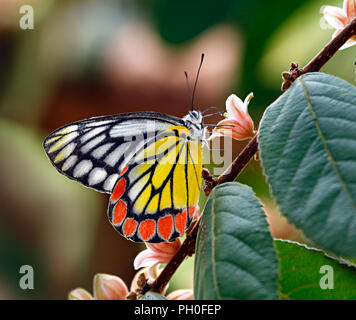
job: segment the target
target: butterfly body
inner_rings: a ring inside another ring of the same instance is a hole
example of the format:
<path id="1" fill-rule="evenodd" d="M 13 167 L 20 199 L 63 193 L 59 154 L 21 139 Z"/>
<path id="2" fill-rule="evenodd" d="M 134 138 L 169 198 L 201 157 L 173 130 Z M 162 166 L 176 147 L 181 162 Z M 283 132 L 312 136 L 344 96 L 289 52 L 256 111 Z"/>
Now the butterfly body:
<path id="1" fill-rule="evenodd" d="M 206 138 L 201 112 L 192 110 L 182 119 L 164 114 L 149 112 L 129 113 L 93 118 L 72 123 L 53 132 L 44 140 L 44 148 L 50 160 L 59 172 L 70 178 L 98 191 L 111 194 L 108 209 L 109 219 L 115 229 L 127 238 L 134 241 L 159 242 L 172 241 L 183 234 L 191 222 L 197 205 L 201 181 L 202 161 L 201 147 Z"/>

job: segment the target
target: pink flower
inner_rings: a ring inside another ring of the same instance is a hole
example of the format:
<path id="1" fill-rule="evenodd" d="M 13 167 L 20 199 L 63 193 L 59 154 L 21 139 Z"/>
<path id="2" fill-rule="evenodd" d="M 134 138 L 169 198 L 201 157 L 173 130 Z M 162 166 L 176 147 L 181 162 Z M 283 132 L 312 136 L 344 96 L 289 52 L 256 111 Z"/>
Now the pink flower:
<path id="1" fill-rule="evenodd" d="M 144 268 L 137 272 L 132 281 L 129 293 L 127 286 L 122 280 L 122 279 L 116 276 L 105 274 L 96 274 L 94 277 L 93 286 L 94 296 L 84 289 L 78 288 L 71 291 L 68 296 L 68 300 L 136 300 L 142 296 L 142 289 L 146 283 L 151 284 L 155 281 L 163 269 L 159 267 L 159 264 L 154 266 Z M 189 289 L 181 289 L 172 292 L 165 297 L 169 300 L 194 300 L 193 290 Z M 164 296 L 168 288 L 169 284 L 167 284 L 160 293 L 160 294 Z"/>
<path id="2" fill-rule="evenodd" d="M 154 243 L 145 243 L 147 248 L 147 249 L 139 253 L 136 257 L 134 261 L 134 267 L 136 270 L 142 267 L 150 267 L 159 264 L 164 263 L 168 263 L 179 249 L 181 245 L 179 238 L 172 242 Z"/>
<path id="3" fill-rule="evenodd" d="M 253 93 L 250 93 L 246 98 L 244 102 L 234 94 L 230 95 L 226 101 L 226 106 L 227 114 L 226 118 L 218 123 L 216 128 L 214 128 L 212 136 L 208 139 L 210 139 L 221 136 L 228 136 L 238 140 L 243 140 L 251 138 L 255 135 L 254 129 L 254 125 L 253 121 L 248 112 L 248 105 L 250 101 L 253 97 Z"/>
<path id="4" fill-rule="evenodd" d="M 128 293 L 128 289 L 126 285 L 121 278 L 112 275 L 104 274 L 96 274 L 94 278 L 93 284 L 94 298 L 90 293 L 85 290 L 81 288 L 76 289 L 71 291 L 68 296 L 69 301 L 70 300 L 125 300 Z"/>
<path id="5" fill-rule="evenodd" d="M 356 15 L 356 0 L 344 0 L 343 8 L 332 6 L 326 6 L 324 10 L 324 16 L 326 20 L 332 27 L 336 29 L 335 33 L 332 35 L 334 39 L 345 27 Z M 356 44 L 356 36 L 352 36 L 340 49 L 341 50 L 349 47 Z"/>

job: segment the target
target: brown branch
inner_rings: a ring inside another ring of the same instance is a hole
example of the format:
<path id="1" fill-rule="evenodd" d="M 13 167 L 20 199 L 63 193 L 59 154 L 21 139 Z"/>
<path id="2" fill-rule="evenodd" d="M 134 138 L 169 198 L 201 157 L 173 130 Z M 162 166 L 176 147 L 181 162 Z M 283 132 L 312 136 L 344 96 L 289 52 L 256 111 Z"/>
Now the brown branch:
<path id="1" fill-rule="evenodd" d="M 352 36 L 356 35 L 356 16 L 343 30 L 322 49 L 304 68 L 300 69 L 297 64 L 293 63 L 291 64 L 291 68 L 289 72 L 284 72 L 282 75 L 284 82 L 282 86 L 282 90 L 288 89 L 295 80 L 300 76 L 307 73 L 319 71 L 337 52 Z"/>
<path id="2" fill-rule="evenodd" d="M 331 58 L 352 36 L 356 35 L 356 18 L 354 18 L 344 29 L 341 33 L 327 44 L 303 69 L 299 69 L 297 64 L 293 63 L 290 72 L 283 72 L 284 83 L 282 87 L 285 90 L 289 88 L 293 81 L 303 74 L 311 72 L 318 72 Z M 161 292 L 170 280 L 174 273 L 187 256 L 192 255 L 195 251 L 195 246 L 200 222 L 198 219 L 192 227 L 187 235 L 186 239 L 178 251 L 164 269 L 152 285 L 146 284 L 142 291 L 145 293 L 150 290 Z M 217 179 L 212 178 L 208 170 L 204 169 L 202 175 L 206 184 L 204 188 L 205 193 L 209 194 L 213 188 L 222 183 L 234 181 L 243 169 L 257 152 L 258 150 L 257 134 L 249 143 L 236 159 L 232 163 L 228 169 Z"/>

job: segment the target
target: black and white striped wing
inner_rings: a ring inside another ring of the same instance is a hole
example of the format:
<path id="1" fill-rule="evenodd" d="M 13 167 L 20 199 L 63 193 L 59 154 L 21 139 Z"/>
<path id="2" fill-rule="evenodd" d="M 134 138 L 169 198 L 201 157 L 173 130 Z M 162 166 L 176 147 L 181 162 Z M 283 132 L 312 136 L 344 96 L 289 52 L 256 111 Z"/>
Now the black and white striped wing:
<path id="1" fill-rule="evenodd" d="M 44 148 L 50 160 L 57 170 L 66 176 L 100 192 L 112 193 L 113 188 L 122 170 L 135 153 L 140 150 L 147 140 L 155 136 L 160 132 L 176 125 L 182 125 L 182 120 L 178 118 L 159 113 L 145 112 L 139 113 L 128 113 L 109 116 L 97 117 L 76 122 L 60 128 L 50 134 L 44 141 Z"/>

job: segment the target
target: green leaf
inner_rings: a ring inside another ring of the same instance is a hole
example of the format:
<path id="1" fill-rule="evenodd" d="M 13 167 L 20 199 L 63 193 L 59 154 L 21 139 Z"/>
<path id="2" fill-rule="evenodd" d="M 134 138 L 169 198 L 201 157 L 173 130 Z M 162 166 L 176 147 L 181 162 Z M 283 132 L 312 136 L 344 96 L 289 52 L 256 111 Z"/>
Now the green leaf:
<path id="1" fill-rule="evenodd" d="M 139 299 L 140 300 L 168 300 L 165 297 L 160 294 L 155 292 L 150 292 L 150 291 L 148 292 Z"/>
<path id="2" fill-rule="evenodd" d="M 247 186 L 236 183 L 227 183 L 214 188 L 206 204 L 202 218 L 201 225 L 197 240 L 195 263 L 194 294 L 196 299 L 278 299 L 277 290 L 278 266 L 273 243 L 261 205 L 251 189 Z"/>
<path id="3" fill-rule="evenodd" d="M 280 291 L 283 299 L 299 299 L 306 300 L 311 299 L 324 300 L 333 299 L 337 300 L 348 299 L 352 300 L 356 299 L 356 270 L 354 266 L 348 265 L 339 261 L 326 256 L 323 252 L 297 243 L 278 240 L 275 243 L 278 254 L 280 266 Z M 333 289 L 322 289 L 319 283 L 330 285 L 333 283 Z M 327 269 L 321 269 L 326 266 Z"/>
<path id="4" fill-rule="evenodd" d="M 263 165 L 274 196 L 284 215 L 299 228 L 316 244 L 326 250 L 341 256 L 356 257 L 356 99 L 356 92 L 355 87 L 336 77 L 321 73 L 311 73 L 298 78 L 289 90 L 285 93 L 266 110 L 262 120 L 259 132 L 259 143 Z"/>

